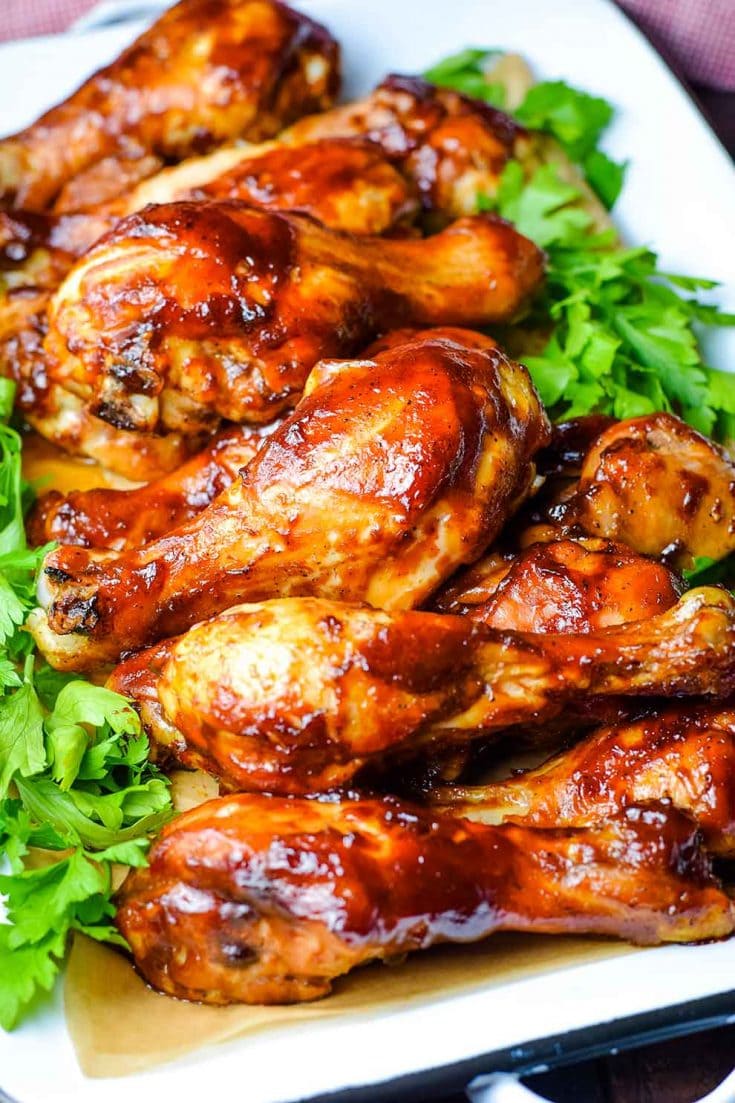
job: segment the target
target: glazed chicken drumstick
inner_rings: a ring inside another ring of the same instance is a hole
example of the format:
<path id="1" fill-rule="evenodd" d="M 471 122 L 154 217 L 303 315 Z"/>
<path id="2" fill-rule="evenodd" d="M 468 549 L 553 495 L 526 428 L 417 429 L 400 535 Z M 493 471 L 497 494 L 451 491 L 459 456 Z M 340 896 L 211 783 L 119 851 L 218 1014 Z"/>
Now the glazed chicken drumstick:
<path id="1" fill-rule="evenodd" d="M 494 196 L 503 167 L 511 157 L 523 156 L 526 134 L 509 117 L 485 104 L 413 78 L 390 77 L 364 100 L 314 116 L 260 146 L 233 144 L 165 169 L 112 200 L 81 213 L 59 214 L 17 210 L 0 213 L 0 285 L 56 287 L 75 259 L 122 218 L 149 205 L 204 197 L 240 199 L 256 206 L 307 212 L 331 227 L 374 234 L 416 215 L 419 204 L 425 221 L 435 230 L 457 217 L 476 213 L 478 195 Z"/>
<path id="2" fill-rule="evenodd" d="M 339 87 L 339 54 L 337 45 L 325 29 L 277 0 L 182 0 L 163 15 L 112 64 L 96 73 L 74 94 L 21 133 L 0 142 L 0 200 L 40 211 L 55 202 L 57 211 L 81 210 L 125 190 L 132 180 L 150 174 L 167 161 L 177 160 L 238 137 L 256 140 L 269 137 L 299 116 L 331 106 Z"/>
<path id="3" fill-rule="evenodd" d="M 39 498 L 32 509 L 26 524 L 29 542 L 36 547 L 52 542 L 121 551 L 139 547 L 195 517 L 235 480 L 240 472 L 256 454 L 266 437 L 279 423 L 263 427 L 231 426 L 218 432 L 205 449 L 171 473 L 135 489 L 115 489 L 99 487 L 64 495 L 51 490 Z"/>
<path id="4" fill-rule="evenodd" d="M 674 606 L 685 588 L 681 579 L 668 567 L 614 542 L 589 538 L 568 538 L 539 543 L 517 552 L 497 550 L 455 575 L 432 600 L 431 609 L 477 621 L 496 629 L 535 633 L 578 634 L 649 619 Z M 517 736 L 535 750 L 547 744 L 554 748 L 573 734 L 609 719 L 621 720 L 640 707 L 637 701 L 623 697 L 574 701 L 556 720 L 530 724 Z M 402 792 L 423 792 L 441 783 L 456 780 L 467 768 L 473 756 L 483 756 L 482 742 L 433 758 L 423 770 L 417 759 L 409 773 L 394 774 Z M 546 456 L 539 453 L 539 464 L 545 463 Z M 533 509 L 532 500 L 526 508 Z"/>
<path id="5" fill-rule="evenodd" d="M 350 356 L 380 331 L 398 324 L 481 326 L 514 315 L 542 279 L 542 257 L 534 245 L 501 220 L 484 214 L 460 221 L 428 240 L 391 241 L 338 234 L 301 217 L 258 211 L 231 200 L 154 206 L 124 220 L 74 267 L 49 305 L 49 331 L 44 342 L 50 378 L 89 401 L 93 413 L 119 427 L 150 431 L 187 429 L 199 409 L 205 424 L 215 418 L 264 423 L 295 403 L 314 364 L 323 357 Z"/>
<path id="6" fill-rule="evenodd" d="M 578 484 L 570 495 L 551 509 L 549 519 L 555 530 L 581 531 L 590 535 L 620 541 L 641 553 L 661 557 L 678 568 L 691 567 L 695 556 L 718 560 L 735 551 L 735 464 L 716 444 L 670 413 L 658 413 L 612 424 L 595 442 L 585 458 Z M 537 534 L 532 530 L 528 539 L 535 539 Z"/>
<path id="7" fill-rule="evenodd" d="M 415 182 L 430 224 L 434 229 L 450 219 L 476 213 L 479 196 L 494 196 L 503 170 L 509 159 L 522 159 L 528 146 L 526 131 L 508 115 L 478 100 L 445 88 L 436 87 L 417 77 L 391 74 L 365 99 L 315 115 L 303 117 L 279 138 L 297 144 L 328 137 L 365 136 L 376 142 L 408 178 Z"/>
<path id="8" fill-rule="evenodd" d="M 30 229 L 22 244 L 27 260 L 5 270 L 6 294 L 0 301 L 0 371 L 18 382 L 17 406 L 38 433 L 69 451 L 85 454 L 130 479 L 149 479 L 173 468 L 204 443 L 212 425 L 202 424 L 200 413 L 192 426 L 188 418 L 192 406 L 180 399 L 177 410 L 184 432 L 154 433 L 123 431 L 95 416 L 81 397 L 49 380 L 47 356 L 43 344 L 46 331 L 49 295 L 74 260 L 59 244 L 44 251 L 33 244 L 38 214 L 19 219 L 19 212 L 0 213 L 0 220 Z M 416 202 L 411 189 L 375 146 L 345 141 L 326 141 L 304 149 L 296 172 L 292 150 L 277 148 L 254 164 L 242 163 L 243 174 L 238 178 L 241 195 L 258 205 L 289 209 L 294 206 L 332 226 L 358 232 L 379 232 L 393 227 L 415 213 Z M 65 222 L 77 224 L 81 216 L 65 216 Z"/>
<path id="9" fill-rule="evenodd" d="M 725 695 L 735 689 L 735 598 L 717 587 L 689 591 L 672 610 L 645 621 L 579 635 L 502 632 L 464 618 L 421 612 L 393 612 L 314 598 L 290 598 L 237 607 L 119 665 L 108 686 L 134 700 L 153 739 L 177 760 L 215 774 L 227 788 L 305 794 L 347 784 L 365 766 L 378 766 L 460 746 L 516 725 L 550 721 L 577 704 L 610 697 Z"/>
<path id="10" fill-rule="evenodd" d="M 281 594 L 319 594 L 399 609 L 419 605 L 456 567 L 473 559 L 500 530 L 533 481 L 532 457 L 548 437 L 548 423 L 526 370 L 507 359 L 490 339 L 467 331 L 446 329 L 423 332 L 366 360 L 322 363 L 311 375 L 307 393 L 295 412 L 274 431 L 238 480 L 194 520 L 142 548 L 118 556 L 71 547 L 59 549 L 46 558 L 39 596 L 49 615 L 34 618 L 34 632 L 51 663 L 82 670 L 178 631 L 241 600 L 258 600 Z"/>
<path id="11" fill-rule="evenodd" d="M 414 222 L 419 209 L 418 189 L 390 163 L 380 146 L 363 139 L 332 139 L 293 147 L 272 142 L 259 146 L 232 149 L 220 151 L 207 159 L 225 164 L 236 153 L 238 159 L 236 167 L 199 186 L 197 168 L 187 162 L 161 173 L 115 202 L 102 205 L 91 212 L 63 215 L 15 210 L 0 211 L 0 290 L 28 286 L 54 291 L 77 258 L 126 216 L 151 204 L 183 199 L 235 199 L 260 208 L 308 214 L 327 226 L 354 233 L 379 235 L 387 231 L 406 228 Z"/>
<path id="12" fill-rule="evenodd" d="M 540 470 L 551 477 L 551 489 L 529 503 L 530 520 L 516 521 L 504 545 L 453 578 L 433 601 L 438 611 L 467 615 L 495 626 L 538 631 L 585 631 L 588 627 L 642 618 L 670 603 L 678 583 L 661 561 L 681 569 L 692 566 L 695 556 L 719 560 L 735 551 L 735 465 L 718 446 L 669 413 L 660 413 L 610 424 L 609 419 L 589 418 L 554 430 L 551 446 L 537 457 Z M 559 494 L 553 481 L 560 476 L 567 481 Z"/>
<path id="13" fill-rule="evenodd" d="M 602 826 L 572 832 L 474 824 L 387 798 L 308 801 L 239 794 L 210 801 L 174 820 L 151 849 L 148 868 L 130 874 L 118 896 L 117 923 L 145 980 L 168 994 L 213 1003 L 286 1003 L 326 996 L 334 980 L 357 966 L 446 942 L 472 943 L 500 930 L 616 935 L 641 944 L 694 941 L 728 936 L 734 927 L 733 905 L 713 875 L 694 826 L 671 810 L 633 808 Z"/>
<path id="14" fill-rule="evenodd" d="M 726 858 L 735 855 L 735 700 L 723 704 L 685 705 L 660 709 L 632 722 L 603 727 L 570 749 L 562 751 L 537 768 L 523 772 L 504 781 L 472 787 L 446 787 L 431 795 L 436 805 L 445 805 L 453 813 L 486 823 L 512 822 L 539 827 L 576 828 L 591 825 L 621 813 L 630 805 L 665 801 L 688 815 L 703 833 L 707 849 Z"/>
<path id="15" fill-rule="evenodd" d="M 491 554 L 460 573 L 446 585 L 432 603 L 436 611 L 465 616 L 497 628 L 530 632 L 579 633 L 649 618 L 671 607 L 684 590 L 680 579 L 665 565 L 634 552 L 624 545 L 601 539 L 581 538 L 558 540 L 535 544 L 516 554 Z M 54 539 L 49 527 L 44 534 L 44 539 Z"/>

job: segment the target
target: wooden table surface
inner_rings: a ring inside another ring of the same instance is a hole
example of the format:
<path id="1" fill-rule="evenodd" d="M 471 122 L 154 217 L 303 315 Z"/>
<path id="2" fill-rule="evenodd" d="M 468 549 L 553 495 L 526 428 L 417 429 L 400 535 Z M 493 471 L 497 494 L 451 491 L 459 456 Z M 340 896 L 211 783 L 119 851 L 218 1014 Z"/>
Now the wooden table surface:
<path id="1" fill-rule="evenodd" d="M 541 1096 L 556 1103 L 693 1103 L 715 1087 L 735 1068 L 735 1026 L 729 1026 L 575 1065 L 530 1078 L 525 1083 Z M 689 89 L 709 123 L 731 155 L 735 158 L 735 94 L 696 87 Z M 457 1096 L 443 1103 L 466 1103 L 465 1096 Z M 735 1013 L 735 990 L 732 1007 Z"/>

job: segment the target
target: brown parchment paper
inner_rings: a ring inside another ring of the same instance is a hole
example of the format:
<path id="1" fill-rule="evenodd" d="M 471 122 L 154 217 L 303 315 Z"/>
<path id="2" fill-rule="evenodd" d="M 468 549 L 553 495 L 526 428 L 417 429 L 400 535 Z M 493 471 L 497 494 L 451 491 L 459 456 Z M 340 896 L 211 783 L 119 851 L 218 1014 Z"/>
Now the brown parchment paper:
<path id="1" fill-rule="evenodd" d="M 89 1077 L 120 1077 L 177 1059 L 202 1048 L 239 1038 L 244 1048 L 255 1043 L 262 1032 L 286 1031 L 291 1024 L 318 1024 L 330 1019 L 350 1017 L 374 1018 L 376 1014 L 429 1004 L 435 1001 L 633 952 L 634 948 L 608 940 L 500 934 L 479 945 L 443 947 L 413 956 L 400 966 L 373 965 L 365 967 L 336 983 L 332 995 L 315 1003 L 284 1007 L 238 1006 L 216 1008 L 180 1001 L 157 993 L 146 985 L 123 954 L 79 935 L 75 938 L 65 974 L 64 1003 L 68 1028 L 82 1071 Z M 72 458 L 31 434 L 24 447 L 24 475 L 45 489 L 52 487 L 65 492 L 102 485 L 121 487 L 133 485 L 89 462 Z M 610 225 L 609 217 L 559 147 L 543 138 L 536 142 L 529 163 L 555 162 L 563 176 L 582 190 L 599 229 Z M 495 66 L 489 78 L 502 81 L 508 90 L 508 105 L 511 109 L 519 104 L 534 80 L 524 60 L 516 55 L 505 55 Z M 217 794 L 216 784 L 204 775 L 180 773 L 174 776 L 174 801 L 180 812 Z"/>
<path id="2" fill-rule="evenodd" d="M 209 1007 L 170 998 L 149 988 L 122 953 L 81 936 L 75 937 L 65 975 L 64 998 L 67 1025 L 82 1070 L 89 1077 L 121 1077 L 182 1057 L 203 1047 L 240 1037 L 246 1047 L 262 1032 L 285 1030 L 293 1023 L 308 1024 L 348 1016 L 370 1016 L 422 1004 L 633 951 L 630 947 L 609 940 L 500 934 L 479 945 L 443 947 L 410 957 L 401 965 L 376 964 L 356 971 L 335 984 L 333 994 L 318 1002 L 284 1007 L 252 1006 Z M 217 795 L 217 784 L 203 773 L 178 771 L 173 776 L 173 800 L 179 812 Z"/>
<path id="3" fill-rule="evenodd" d="M 292 1024 L 319 1024 L 330 1019 L 350 1017 L 374 1018 L 380 1013 L 429 1004 L 448 997 L 502 985 L 510 982 L 635 951 L 620 943 L 560 937 L 500 934 L 479 945 L 463 947 L 445 947 L 412 956 L 401 966 L 372 965 L 356 971 L 336 984 L 332 994 L 319 1002 L 280 1007 L 234 1005 L 218 1008 L 183 1002 L 160 994 L 147 987 L 123 955 L 81 936 L 75 938 L 65 976 L 64 1001 L 68 1028 L 83 1072 L 90 1077 L 121 1077 L 176 1059 L 199 1049 L 236 1038 L 242 1039 L 244 1061 L 248 1047 L 265 1031 L 282 1031 Z"/>

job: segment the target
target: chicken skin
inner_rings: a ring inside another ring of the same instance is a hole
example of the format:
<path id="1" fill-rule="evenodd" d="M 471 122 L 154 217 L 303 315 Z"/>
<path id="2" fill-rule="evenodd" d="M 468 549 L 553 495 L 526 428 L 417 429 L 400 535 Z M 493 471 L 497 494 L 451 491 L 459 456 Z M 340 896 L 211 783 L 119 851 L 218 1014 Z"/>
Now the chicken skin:
<path id="1" fill-rule="evenodd" d="M 673 606 L 684 591 L 680 579 L 667 567 L 610 541 L 585 538 L 552 541 L 534 545 L 516 555 L 493 554 L 462 572 L 446 586 L 432 604 L 437 611 L 465 616 L 497 628 L 530 632 L 579 633 L 649 618 Z"/>
<path id="2" fill-rule="evenodd" d="M 193 518 L 233 482 L 258 451 L 268 433 L 277 428 L 275 424 L 264 428 L 233 426 L 219 432 L 205 449 L 172 473 L 135 489 L 115 489 L 99 487 L 63 495 L 56 491 L 47 492 L 37 500 L 27 520 L 26 526 L 30 544 L 38 546 L 51 542 L 117 550 L 139 547 Z"/>
<path id="3" fill-rule="evenodd" d="M 82 210 L 127 189 L 135 179 L 150 174 L 167 161 L 178 160 L 238 137 L 256 140 L 269 137 L 301 115 L 330 107 L 339 88 L 339 51 L 335 42 L 324 28 L 276 0 L 183 0 L 164 14 L 114 62 L 94 75 L 74 94 L 21 133 L 0 142 L 0 201 L 40 211 L 54 203 L 57 211 Z"/>
<path id="4" fill-rule="evenodd" d="M 295 1003 L 329 994 L 333 981 L 357 966 L 447 942 L 471 943 L 500 930 L 613 935 L 641 944 L 695 941 L 728 936 L 734 928 L 734 907 L 714 876 L 694 825 L 674 811 L 661 808 L 633 809 L 603 825 L 575 831 L 480 825 L 433 812 L 388 797 L 309 800 L 239 795 L 212 800 L 175 819 L 150 850 L 148 867 L 130 874 L 118 894 L 116 923 L 146 981 L 170 995 L 214 1003 Z"/>
<path id="5" fill-rule="evenodd" d="M 718 560 L 735 551 L 735 465 L 716 444 L 669 413 L 659 413 L 613 424 L 595 442 L 585 460 L 578 485 L 570 496 L 551 510 L 551 523 L 556 526 L 622 542 L 642 554 L 661 557 L 677 568 L 691 567 L 695 556 Z"/>
<path id="6" fill-rule="evenodd" d="M 73 454 L 81 454 L 95 460 L 103 466 L 133 481 L 145 481 L 177 468 L 206 443 L 207 434 L 197 432 L 157 434 L 121 430 L 93 415 L 82 399 L 49 379 L 42 345 L 46 329 L 45 310 L 46 296 L 32 288 L 18 288 L 8 294 L 0 307 L 0 375 L 11 378 L 16 384 L 15 408 L 27 423 L 46 439 Z"/>
<path id="7" fill-rule="evenodd" d="M 366 140 L 334 138 L 294 147 L 272 143 L 251 147 L 237 147 L 163 171 L 128 194 L 85 213 L 59 215 L 18 210 L 0 211 L 0 290 L 29 285 L 54 291 L 77 259 L 120 220 L 154 202 L 210 198 L 235 199 L 260 208 L 308 214 L 329 227 L 353 233 L 374 235 L 409 228 L 419 211 L 418 195 L 411 182 L 400 174 L 377 145 Z M 204 161 L 234 168 L 200 184 Z"/>
<path id="8" fill-rule="evenodd" d="M 601 414 L 589 414 L 554 424 L 550 443 L 539 455 L 539 472 L 544 476 L 551 479 L 578 479 L 588 454 L 604 432 L 618 422 L 612 416 Z"/>
<path id="9" fill-rule="evenodd" d="M 232 145 L 163 170 L 107 206 L 106 212 L 123 218 L 151 203 L 161 204 L 204 194 L 216 198 L 246 198 L 263 190 L 257 181 L 272 163 L 276 174 L 282 179 L 290 163 L 297 173 L 301 154 L 309 158 L 320 149 L 333 150 L 339 143 L 372 145 L 374 158 L 378 152 L 393 165 L 412 195 L 419 195 L 424 218 L 434 230 L 457 218 L 478 212 L 478 195 L 494 196 L 502 170 L 511 158 L 523 155 L 527 133 L 508 116 L 482 102 L 427 83 L 417 78 L 390 76 L 363 100 L 308 117 L 279 134 L 276 141 L 257 148 Z"/>
<path id="10" fill-rule="evenodd" d="M 446 804 L 453 813 L 486 823 L 511 822 L 540 827 L 578 827 L 590 825 L 617 815 L 630 805 L 664 801 L 688 815 L 700 828 L 709 851 L 728 857 L 735 855 L 735 700 L 723 703 L 659 709 L 633 722 L 603 727 L 570 749 L 564 750 L 541 766 L 496 783 L 472 787 L 448 787 L 433 795 L 436 804 Z"/>
<path id="11" fill-rule="evenodd" d="M 416 607 L 459 566 L 474 559 L 495 536 L 533 483 L 533 455 L 548 439 L 549 425 L 526 369 L 508 360 L 491 339 L 464 330 L 429 330 L 363 361 L 323 362 L 311 375 L 306 395 L 294 413 L 275 430 L 237 481 L 194 520 L 138 550 L 116 555 L 67 546 L 46 557 L 39 594 L 49 616 L 34 615 L 33 630 L 50 662 L 73 670 L 117 659 L 123 652 L 176 633 L 238 601 L 301 593 L 368 602 L 387 609 Z"/>
<path id="12" fill-rule="evenodd" d="M 49 379 L 43 345 L 46 328 L 45 310 L 46 296 L 32 288 L 17 288 L 9 293 L 0 307 L 0 375 L 12 378 L 17 386 L 15 402 L 16 410 L 41 436 L 71 453 L 85 455 L 107 468 L 133 481 L 146 481 L 179 467 L 206 442 L 207 434 L 192 429 L 186 433 L 155 434 L 122 430 L 94 416 L 82 399 Z"/>
<path id="13" fill-rule="evenodd" d="M 405 175 L 413 180 L 419 191 L 429 224 L 433 229 L 450 219 L 473 214 L 478 210 L 478 196 L 494 196 L 503 170 L 510 159 L 522 157 L 527 146 L 527 133 L 511 117 L 487 104 L 444 88 L 438 88 L 417 77 L 392 74 L 365 99 L 321 114 L 302 118 L 280 138 L 298 144 L 326 137 L 365 136 L 378 143 Z"/>
<path id="14" fill-rule="evenodd" d="M 99 235 L 106 227 L 103 219 L 93 220 L 85 215 L 54 216 L 45 212 L 9 209 L 0 211 L 0 295 L 4 296 L 17 289 L 55 290 L 74 262 Z"/>
<path id="15" fill-rule="evenodd" d="M 0 259 L 0 287 L 4 287 L 4 297 L 0 302 L 0 370 L 19 384 L 18 406 L 31 425 L 49 440 L 71 451 L 99 459 L 108 467 L 132 479 L 156 477 L 183 461 L 203 443 L 212 427 L 206 418 L 203 425 L 200 409 L 179 394 L 174 395 L 177 430 L 169 433 L 123 432 L 94 415 L 82 398 L 48 379 L 48 362 L 44 346 L 49 296 L 74 262 L 73 252 L 85 240 L 79 222 L 85 218 L 94 238 L 112 222 L 108 216 L 58 216 L 52 239 L 41 245 L 43 216 L 0 211 L 0 237 L 4 223 L 15 238 L 5 242 L 5 253 L 12 255 L 4 269 Z M 374 145 L 335 140 L 304 149 L 298 172 L 294 164 L 294 150 L 277 148 L 257 162 L 243 161 L 237 183 L 244 198 L 265 206 L 289 208 L 294 205 L 329 224 L 356 232 L 377 232 L 394 228 L 413 215 L 416 204 L 406 184 Z M 222 188 L 235 188 L 234 180 L 225 181 Z"/>
<path id="16" fill-rule="evenodd" d="M 233 168 L 201 187 L 191 189 L 190 198 L 240 200 L 258 208 L 308 214 L 328 227 L 362 235 L 378 235 L 401 226 L 411 226 L 418 212 L 418 197 L 408 181 L 391 164 L 379 146 L 366 140 L 334 139 L 316 141 L 299 147 L 279 146 L 240 161 Z"/>
<path id="17" fill-rule="evenodd" d="M 123 429 L 189 431 L 199 408 L 203 425 L 219 418 L 263 424 L 296 403 L 311 367 L 321 358 L 351 355 L 381 330 L 402 324 L 484 325 L 515 314 L 542 278 L 542 259 L 536 247 L 503 221 L 484 215 L 461 221 L 429 240 L 391 241 L 338 234 L 301 217 L 258 211 L 231 200 L 156 206 L 124 220 L 71 271 L 49 306 L 49 331 L 44 342 L 50 377 L 88 402 L 92 413 Z"/>
<path id="18" fill-rule="evenodd" d="M 716 588 L 701 588 L 688 592 L 672 610 L 646 621 L 580 635 L 503 632 L 464 618 L 421 612 L 393 612 L 313 598 L 290 598 L 237 607 L 121 664 L 111 676 L 109 687 L 135 700 L 152 738 L 183 764 L 206 769 L 231 789 L 307 793 L 348 784 L 362 768 L 466 744 L 518 724 L 542 723 L 583 702 L 612 697 L 723 695 L 735 688 L 735 598 Z"/>
<path id="19" fill-rule="evenodd" d="M 331 227 L 361 233 L 380 233 L 415 217 L 418 202 L 428 225 L 437 230 L 455 218 L 477 212 L 477 195 L 494 195 L 502 169 L 511 157 L 522 155 L 526 134 L 510 118 L 482 103 L 414 79 L 391 77 L 364 100 L 314 116 L 260 146 L 233 144 L 166 168 L 109 201 L 77 213 L 0 212 L 0 270 L 16 284 L 56 287 L 73 262 L 121 219 L 150 205 L 202 197 L 239 199 L 256 206 L 307 213 Z"/>

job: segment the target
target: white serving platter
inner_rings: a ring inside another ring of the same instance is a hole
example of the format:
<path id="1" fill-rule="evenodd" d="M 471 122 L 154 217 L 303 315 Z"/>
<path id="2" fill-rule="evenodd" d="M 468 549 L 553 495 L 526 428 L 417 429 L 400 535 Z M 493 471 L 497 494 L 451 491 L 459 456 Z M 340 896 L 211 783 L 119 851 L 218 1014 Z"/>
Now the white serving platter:
<path id="1" fill-rule="evenodd" d="M 11 1036 L 0 1031 L 0 1093 L 22 1102 L 145 1103 L 173 1097 L 184 1103 L 223 1093 L 247 1103 L 280 1103 L 383 1082 L 534 1042 L 710 997 L 735 1014 L 734 980 L 735 940 L 709 946 L 661 948 L 561 970 L 460 996 L 441 998 L 426 1006 L 307 1026 L 301 1025 L 212 1048 L 156 1070 L 121 1080 L 87 1080 L 80 1072 L 66 1031 L 59 996 Z M 561 78 L 615 102 L 619 114 L 606 142 L 609 153 L 632 162 L 615 218 L 628 241 L 655 247 L 666 269 L 718 278 L 725 286 L 711 297 L 735 310 L 735 173 L 729 158 L 683 90 L 637 30 L 606 0 L 346 0 L 301 0 L 300 6 L 326 23 L 343 45 L 347 96 L 364 92 L 389 71 L 418 72 L 444 55 L 468 45 L 503 47 L 524 54 L 540 78 Z M 0 134 L 20 128 L 75 87 L 84 76 L 111 58 L 141 29 L 139 23 L 0 46 Z M 735 332 L 723 331 L 708 338 L 707 355 L 714 366 L 735 371 Z"/>

